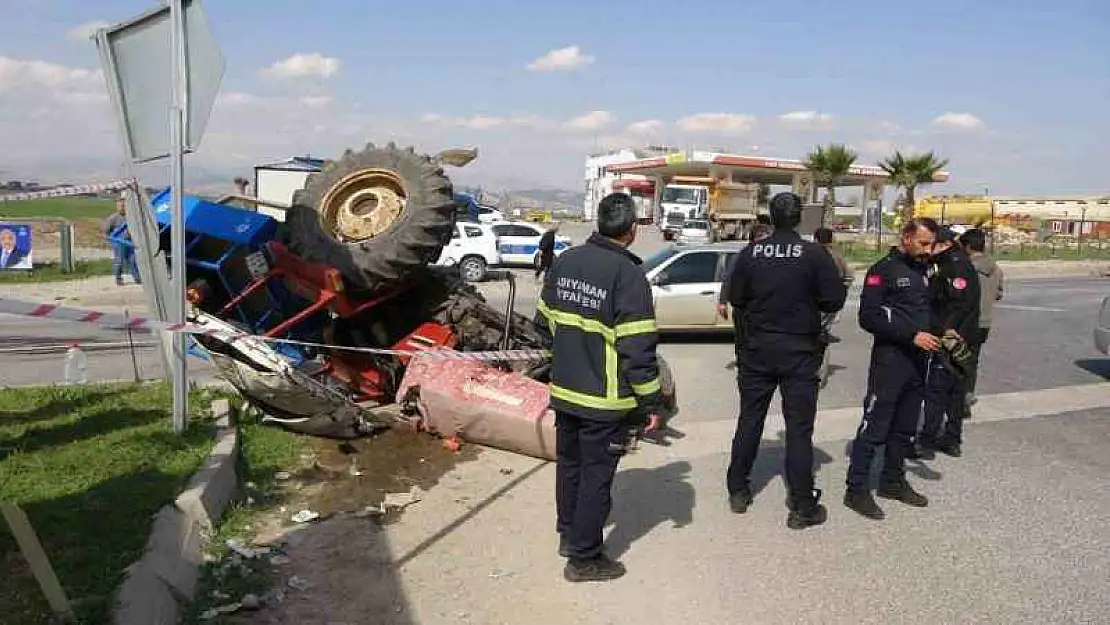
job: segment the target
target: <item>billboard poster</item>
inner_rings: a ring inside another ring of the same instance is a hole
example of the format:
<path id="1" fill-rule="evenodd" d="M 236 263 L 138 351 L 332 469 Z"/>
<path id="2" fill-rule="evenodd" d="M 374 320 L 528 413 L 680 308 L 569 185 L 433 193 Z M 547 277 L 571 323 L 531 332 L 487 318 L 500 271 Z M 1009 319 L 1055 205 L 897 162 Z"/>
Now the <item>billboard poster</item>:
<path id="1" fill-rule="evenodd" d="M 21 270 L 32 269 L 32 233 L 30 224 L 5 223 L 0 221 L 0 270 Z"/>

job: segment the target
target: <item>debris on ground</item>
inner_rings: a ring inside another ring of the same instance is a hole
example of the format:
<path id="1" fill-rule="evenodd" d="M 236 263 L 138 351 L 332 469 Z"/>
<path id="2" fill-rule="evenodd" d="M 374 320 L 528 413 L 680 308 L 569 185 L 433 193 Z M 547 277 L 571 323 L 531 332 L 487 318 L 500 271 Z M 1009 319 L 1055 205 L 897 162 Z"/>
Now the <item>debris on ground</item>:
<path id="1" fill-rule="evenodd" d="M 312 587 L 311 583 L 298 576 L 294 575 L 288 579 L 287 584 L 289 587 L 299 591 L 305 591 Z"/>
<path id="2" fill-rule="evenodd" d="M 292 476 L 290 472 L 284 471 L 279 471 L 274 474 L 274 479 L 278 481 L 285 481 L 290 480 Z"/>
<path id="3" fill-rule="evenodd" d="M 225 543 L 230 550 L 246 559 L 254 559 L 269 554 L 270 550 L 266 548 L 254 548 L 245 546 L 242 542 L 236 539 L 229 539 Z"/>
<path id="4" fill-rule="evenodd" d="M 413 486 L 409 492 L 405 493 L 387 493 L 383 499 L 382 506 L 383 510 L 396 509 L 401 510 L 422 500 L 420 487 Z"/>
<path id="5" fill-rule="evenodd" d="M 320 514 L 316 512 L 306 509 L 304 509 L 293 515 L 291 519 L 295 523 L 301 524 L 310 522 L 320 518 Z"/>
<path id="6" fill-rule="evenodd" d="M 242 604 L 238 602 L 234 603 L 228 604 L 206 610 L 200 614 L 200 620 L 212 620 L 222 615 L 232 614 L 242 609 Z"/>

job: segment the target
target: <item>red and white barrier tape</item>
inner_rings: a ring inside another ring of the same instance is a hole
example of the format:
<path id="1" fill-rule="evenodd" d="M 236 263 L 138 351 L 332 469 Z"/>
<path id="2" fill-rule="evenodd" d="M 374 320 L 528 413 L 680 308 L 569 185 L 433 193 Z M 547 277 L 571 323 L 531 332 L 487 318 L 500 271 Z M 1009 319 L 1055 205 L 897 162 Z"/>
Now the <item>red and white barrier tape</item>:
<path id="1" fill-rule="evenodd" d="M 234 333 L 190 323 L 177 324 L 141 317 L 136 317 L 44 303 L 36 303 L 0 297 L 0 313 L 30 317 L 95 324 L 103 328 L 115 330 L 178 332 L 210 337 L 228 343 L 245 340 L 290 344 L 381 355 L 409 356 L 426 355 L 444 359 L 479 361 L 521 361 L 538 360 L 551 356 L 548 350 L 531 349 L 461 352 L 445 348 L 406 350 L 338 346 L 242 333 Z"/>
<path id="2" fill-rule="evenodd" d="M 138 182 L 133 180 L 118 180 L 106 183 L 80 185 L 59 187 L 41 191 L 6 194 L 0 195 L 0 203 L 7 202 L 36 200 L 49 198 L 64 197 L 119 190 L 135 186 Z"/>

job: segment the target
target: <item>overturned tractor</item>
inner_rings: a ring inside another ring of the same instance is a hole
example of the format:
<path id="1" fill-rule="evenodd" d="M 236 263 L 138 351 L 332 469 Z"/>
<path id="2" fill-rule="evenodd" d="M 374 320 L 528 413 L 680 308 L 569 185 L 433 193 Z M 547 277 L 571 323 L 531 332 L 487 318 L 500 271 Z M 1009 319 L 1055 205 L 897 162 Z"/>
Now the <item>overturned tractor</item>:
<path id="1" fill-rule="evenodd" d="M 187 274 L 191 321 L 222 333 L 247 333 L 253 337 L 229 342 L 218 335 L 195 337 L 201 352 L 246 399 L 267 414 L 264 420 L 299 433 L 342 439 L 365 436 L 392 424 L 399 414 L 437 433 L 545 457 L 554 454 L 547 403 L 548 341 L 527 318 L 512 310 L 514 287 L 509 272 L 510 296 L 505 311 L 496 310 L 452 268 L 432 266 L 450 237 L 457 214 L 451 183 L 441 165 L 464 165 L 476 155 L 471 151 L 447 151 L 433 158 L 408 149 L 370 145 L 358 152 L 350 151 L 307 178 L 281 224 L 269 216 L 233 206 L 186 197 Z M 168 191 L 153 199 L 165 246 L 169 226 Z M 673 401 L 673 385 L 667 372 L 664 386 Z M 483 351 L 481 361 L 470 356 Z"/>

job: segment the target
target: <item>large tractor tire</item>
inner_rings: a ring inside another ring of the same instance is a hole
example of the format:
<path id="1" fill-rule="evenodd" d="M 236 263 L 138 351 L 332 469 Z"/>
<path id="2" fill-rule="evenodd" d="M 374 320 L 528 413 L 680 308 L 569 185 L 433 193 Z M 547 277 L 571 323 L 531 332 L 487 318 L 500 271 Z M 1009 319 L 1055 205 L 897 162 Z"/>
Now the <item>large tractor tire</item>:
<path id="1" fill-rule="evenodd" d="M 293 205 L 286 215 L 285 239 L 291 251 L 307 261 L 329 265 L 339 270 L 351 286 L 357 289 L 372 290 L 406 278 L 415 270 L 435 261 L 450 237 L 456 215 L 452 184 L 439 165 L 428 156 L 418 154 L 411 148 L 401 150 L 391 143 L 383 148 L 369 144 L 360 152 L 347 151 L 339 160 L 328 162 L 322 171 L 309 175 L 304 188 L 294 194 Z"/>

